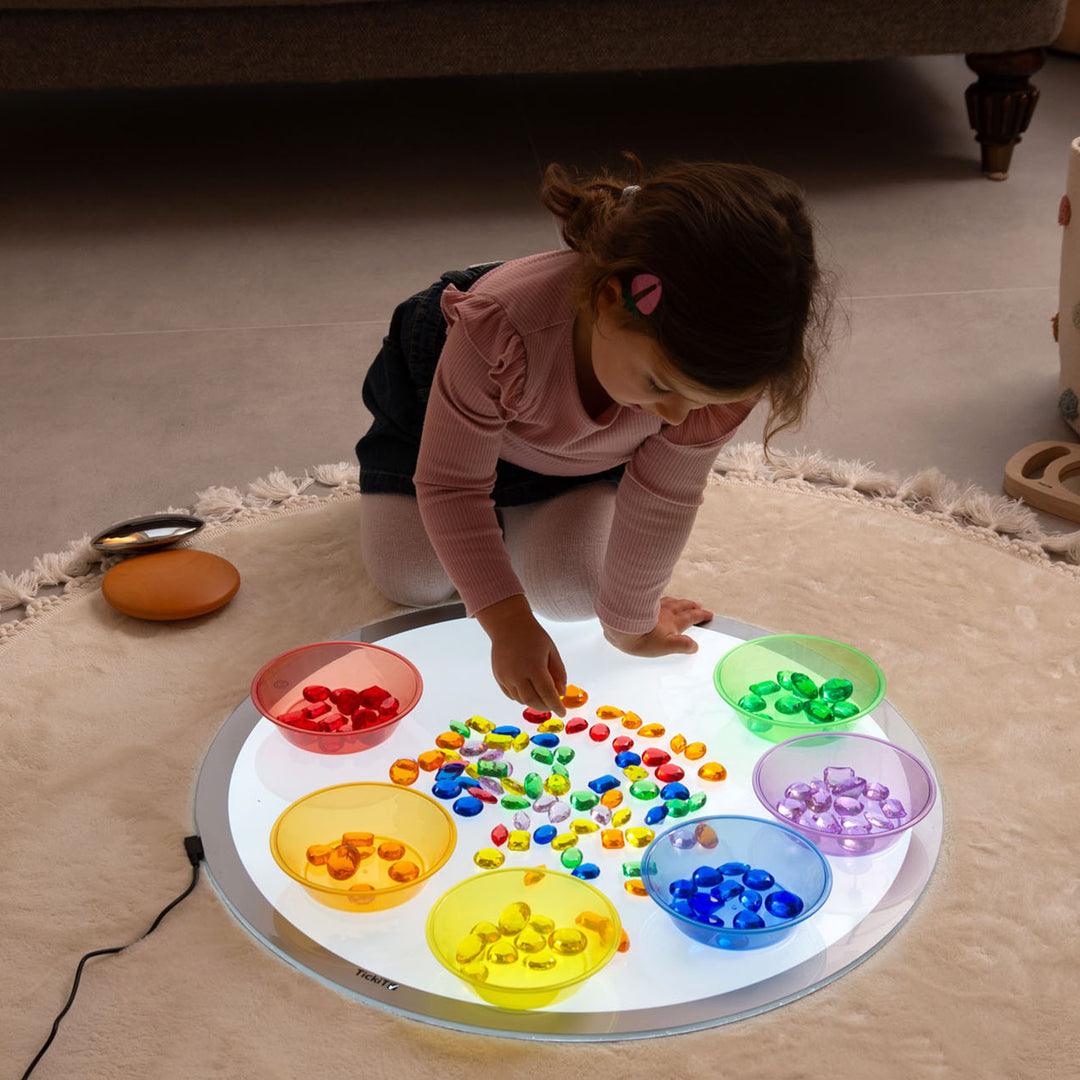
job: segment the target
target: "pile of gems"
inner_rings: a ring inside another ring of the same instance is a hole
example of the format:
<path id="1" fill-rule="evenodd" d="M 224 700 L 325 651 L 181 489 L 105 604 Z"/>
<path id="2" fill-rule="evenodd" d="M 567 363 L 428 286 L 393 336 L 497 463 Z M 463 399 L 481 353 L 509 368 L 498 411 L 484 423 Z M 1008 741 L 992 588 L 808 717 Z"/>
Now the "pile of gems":
<path id="1" fill-rule="evenodd" d="M 849 700 L 853 692 L 853 685 L 848 679 L 830 678 L 819 687 L 810 676 L 802 672 L 783 670 L 776 673 L 775 680 L 768 679 L 751 684 L 747 692 L 738 702 L 739 707 L 748 713 L 761 714 L 764 719 L 778 719 L 765 714 L 765 710 L 771 706 L 781 717 L 801 716 L 812 723 L 825 724 L 852 718 L 860 712 L 859 707 Z M 765 699 L 786 690 L 783 695 L 770 702 Z"/>
<path id="2" fill-rule="evenodd" d="M 742 930 L 762 929 L 794 918 L 802 912 L 804 904 L 800 897 L 779 885 L 769 871 L 736 861 L 730 861 L 718 866 L 702 864 L 693 870 L 691 877 L 672 881 L 669 886 L 671 897 L 670 909 L 675 913 L 709 926 L 725 927 L 725 912 L 732 927 Z M 765 913 L 775 921 L 766 922 Z"/>
<path id="3" fill-rule="evenodd" d="M 389 884 L 404 884 L 416 879 L 420 873 L 418 861 L 404 856 L 413 854 L 402 841 L 389 837 L 380 837 L 365 831 L 350 831 L 328 844 L 318 843 L 308 847 L 306 853 L 307 862 L 312 867 L 323 868 L 333 881 L 344 882 L 354 877 L 365 862 L 375 859 L 363 868 L 368 875 L 376 879 L 376 883 L 364 882 L 351 885 L 348 891 L 352 893 L 372 892 Z M 383 871 L 390 882 L 381 881 Z"/>
<path id="4" fill-rule="evenodd" d="M 899 827 L 907 816 L 907 810 L 898 799 L 891 798 L 887 785 L 857 776 L 853 767 L 829 766 L 824 769 L 822 777 L 789 783 L 775 809 L 780 817 L 802 827 L 833 835 L 863 835 L 890 831 Z"/>
<path id="5" fill-rule="evenodd" d="M 610 738 L 614 721 L 641 739 L 662 739 L 667 733 L 661 724 L 645 724 L 637 714 L 608 704 L 597 707 L 595 724 L 578 715 L 563 722 L 548 712 L 525 708 L 522 719 L 537 729 L 535 735 L 514 725 L 497 726 L 480 715 L 455 723 L 435 738 L 435 747 L 412 758 L 399 758 L 388 768 L 391 782 L 404 786 L 415 784 L 422 772 L 434 775 L 430 792 L 438 799 L 450 801 L 455 815 L 474 818 L 490 805 L 513 813 L 509 827 L 501 821 L 490 830 L 491 845 L 474 853 L 474 863 L 482 869 L 496 869 L 506 861 L 504 851 L 528 852 L 535 843 L 559 853 L 561 866 L 586 881 L 600 876 L 600 866 L 586 859 L 578 841 L 596 833 L 603 849 L 646 848 L 655 837 L 655 827 L 667 819 L 682 818 L 703 808 L 707 797 L 703 790 L 692 794 L 683 782 L 685 770 L 672 756 L 681 755 L 692 764 L 706 757 L 707 746 L 678 734 L 669 740 L 670 751 L 656 744 L 635 750 L 635 738 L 627 733 Z M 593 743 L 610 743 L 615 772 L 594 776 L 579 788 L 573 783 L 569 769 L 576 753 L 564 738 L 584 733 Z M 624 889 L 633 895 L 646 896 L 638 859 L 623 863 Z M 706 761 L 695 770 L 702 781 L 721 782 L 728 774 L 720 762 Z M 578 708 L 588 700 L 587 692 L 571 684 L 562 699 L 569 708 Z M 527 753 L 529 771 L 519 780 L 514 777 L 515 759 Z M 634 804 L 649 804 L 641 825 L 630 826 Z M 632 802 L 624 805 L 623 781 Z"/>
<path id="6" fill-rule="evenodd" d="M 302 689 L 302 698 L 276 717 L 279 722 L 301 730 L 325 733 L 348 733 L 381 724 L 397 715 L 401 703 L 384 688 L 374 685 L 358 690 L 346 687 L 333 689 L 320 685 L 309 685 Z"/>
<path id="7" fill-rule="evenodd" d="M 588 946 L 587 932 L 596 934 L 604 946 L 610 945 L 616 927 L 610 919 L 589 910 L 576 915 L 575 926 L 557 927 L 553 919 L 533 911 L 527 902 L 520 900 L 507 905 L 495 923 L 483 921 L 476 924 L 456 948 L 455 958 L 462 974 L 477 981 L 486 982 L 489 978 L 489 964 L 503 967 L 519 963 L 532 972 L 550 972 L 558 966 L 561 959 L 581 955 Z M 629 940 L 624 930 L 620 937 L 618 951 L 625 952 L 629 950 Z"/>

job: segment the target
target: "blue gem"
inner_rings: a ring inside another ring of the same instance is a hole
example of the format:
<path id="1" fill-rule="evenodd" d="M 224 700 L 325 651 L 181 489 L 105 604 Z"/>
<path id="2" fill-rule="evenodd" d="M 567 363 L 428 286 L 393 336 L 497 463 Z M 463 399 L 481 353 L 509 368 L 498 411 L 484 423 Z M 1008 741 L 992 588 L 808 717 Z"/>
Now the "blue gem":
<path id="1" fill-rule="evenodd" d="M 716 899 L 722 903 L 726 902 L 741 895 L 744 890 L 744 886 L 739 882 L 733 880 L 722 883 L 711 890 L 711 895 Z"/>
<path id="2" fill-rule="evenodd" d="M 671 912 L 689 918 L 696 919 L 688 900 L 680 898 L 674 900 L 671 905 Z"/>
<path id="3" fill-rule="evenodd" d="M 617 788 L 621 785 L 621 780 L 610 774 L 605 774 L 588 782 L 588 787 L 596 793 L 602 795 L 608 791 Z"/>
<path id="4" fill-rule="evenodd" d="M 698 893 L 689 898 L 690 907 L 696 918 L 702 921 L 706 921 L 716 913 L 718 909 L 722 906 L 707 893 Z"/>
<path id="5" fill-rule="evenodd" d="M 672 896 L 679 898 L 685 898 L 693 895 L 696 891 L 696 887 L 692 881 L 688 879 L 675 879 L 669 885 L 669 890 Z"/>
<path id="6" fill-rule="evenodd" d="M 470 817 L 475 816 L 481 812 L 484 804 L 479 798 L 469 795 L 465 795 L 460 797 L 453 803 L 452 808 L 454 812 L 464 817 Z"/>
<path id="7" fill-rule="evenodd" d="M 646 814 L 644 821 L 647 826 L 655 825 L 664 820 L 667 815 L 667 807 L 663 805 L 657 805 L 649 809 Z"/>
<path id="8" fill-rule="evenodd" d="M 752 889 L 745 889 L 740 896 L 739 900 L 743 908 L 752 912 L 756 912 L 760 909 L 762 902 L 762 897 L 760 893 Z"/>
<path id="9" fill-rule="evenodd" d="M 689 800 L 689 792 L 684 784 L 677 782 L 671 782 L 664 786 L 661 791 L 660 796 L 665 801 L 673 799 Z"/>
<path id="10" fill-rule="evenodd" d="M 558 831 L 555 826 L 549 824 L 538 827 L 533 834 L 533 840 L 539 844 L 549 844 L 556 835 Z"/>
<path id="11" fill-rule="evenodd" d="M 758 869 L 752 869 L 745 873 L 743 879 L 748 888 L 756 890 L 769 890 L 775 883 L 774 876 L 764 870 Z"/>
<path id="12" fill-rule="evenodd" d="M 589 880 L 597 878 L 600 873 L 600 869 L 596 864 L 589 862 L 583 862 L 572 871 L 572 875 L 582 879 Z"/>
<path id="13" fill-rule="evenodd" d="M 715 868 L 708 866 L 699 866 L 694 871 L 692 877 L 696 886 L 702 889 L 710 889 L 721 884 L 722 880 L 722 875 Z"/>
<path id="14" fill-rule="evenodd" d="M 627 750 L 617 754 L 614 760 L 617 767 L 621 769 L 631 766 L 641 765 L 641 756 L 637 753 L 631 750 Z"/>
<path id="15" fill-rule="evenodd" d="M 466 763 L 462 761 L 446 761 L 440 767 L 436 776 L 437 779 L 447 778 L 445 776 L 456 776 L 463 772 L 466 767 Z"/>
<path id="16" fill-rule="evenodd" d="M 802 912 L 804 904 L 800 897 L 786 890 L 782 889 L 768 895 L 765 900 L 765 906 L 769 913 L 778 918 L 785 919 L 793 918 Z"/>
<path id="17" fill-rule="evenodd" d="M 502 725 L 494 728 L 491 733 L 499 735 L 507 735 L 514 737 L 521 733 L 521 728 L 511 725 Z"/>
<path id="18" fill-rule="evenodd" d="M 749 864 L 734 862 L 727 862 L 718 867 L 719 872 L 726 876 L 741 876 L 750 870 Z"/>
<path id="19" fill-rule="evenodd" d="M 433 784 L 432 789 L 432 793 L 436 798 L 447 800 L 457 798 L 461 793 L 462 786 L 458 779 L 454 778 L 452 779 L 440 780 Z"/>
<path id="20" fill-rule="evenodd" d="M 542 732 L 534 735 L 530 738 L 531 743 L 542 747 L 553 748 L 559 745 L 560 740 L 556 734 L 549 732 Z"/>
<path id="21" fill-rule="evenodd" d="M 450 781 L 457 782 L 462 770 L 458 769 L 450 769 L 445 767 L 440 769 L 435 773 L 434 782 Z"/>
<path id="22" fill-rule="evenodd" d="M 733 922 L 733 926 L 738 929 L 759 929 L 764 928 L 765 924 L 763 919 L 758 915 L 751 911 L 744 910 L 738 912 L 734 917 Z"/>

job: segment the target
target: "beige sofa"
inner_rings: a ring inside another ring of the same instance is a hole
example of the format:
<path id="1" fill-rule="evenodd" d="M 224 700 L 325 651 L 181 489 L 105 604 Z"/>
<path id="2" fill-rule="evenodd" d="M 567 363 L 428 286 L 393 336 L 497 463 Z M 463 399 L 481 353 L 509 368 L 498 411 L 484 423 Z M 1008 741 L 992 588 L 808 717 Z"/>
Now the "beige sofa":
<path id="1" fill-rule="evenodd" d="M 0 90 L 335 82 L 387 78 L 665 69 L 817 61 L 837 61 L 954 53 L 966 54 L 979 79 L 967 96 L 971 119 L 982 145 L 984 170 L 1001 178 L 1038 97 L 1028 79 L 1042 64 L 1042 50 L 1062 29 L 1066 0 L 358 0 L 0 0 Z"/>

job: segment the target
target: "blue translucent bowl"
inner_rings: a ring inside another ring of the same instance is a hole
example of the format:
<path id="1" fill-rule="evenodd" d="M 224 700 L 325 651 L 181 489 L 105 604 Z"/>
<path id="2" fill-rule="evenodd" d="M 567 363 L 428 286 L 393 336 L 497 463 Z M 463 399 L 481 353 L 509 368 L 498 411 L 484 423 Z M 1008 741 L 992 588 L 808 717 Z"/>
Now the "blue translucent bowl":
<path id="1" fill-rule="evenodd" d="M 670 916 L 680 931 L 697 942 L 712 947 L 733 950 L 757 949 L 775 944 L 790 935 L 794 928 L 813 916 L 827 900 L 832 887 L 832 873 L 826 860 L 813 843 L 786 826 L 749 816 L 719 815 L 687 820 L 659 834 L 645 852 L 641 862 L 642 879 L 650 897 Z M 710 884 L 721 866 L 740 862 L 752 870 L 765 870 L 776 880 L 774 885 L 755 888 L 762 901 L 757 913 L 766 925 L 755 929 L 733 925 L 733 915 L 745 910 L 739 897 L 731 898 L 713 912 L 713 923 L 688 914 L 686 904 L 707 909 L 721 886 L 742 885 L 744 895 L 751 887 L 742 875 L 726 871 L 717 885 Z M 801 910 L 783 919 L 769 913 L 770 900 L 779 909 L 776 894 L 782 890 L 796 895 L 802 902 Z M 696 870 L 701 884 L 689 898 L 672 895 L 672 882 L 693 881 Z"/>

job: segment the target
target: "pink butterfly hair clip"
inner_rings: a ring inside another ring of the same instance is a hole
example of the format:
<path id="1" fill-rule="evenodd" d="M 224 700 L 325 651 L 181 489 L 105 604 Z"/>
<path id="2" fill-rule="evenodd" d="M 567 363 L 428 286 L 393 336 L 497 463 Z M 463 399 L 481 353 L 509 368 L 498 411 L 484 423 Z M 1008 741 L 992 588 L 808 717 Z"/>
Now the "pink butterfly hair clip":
<path id="1" fill-rule="evenodd" d="M 655 310 L 661 298 L 662 288 L 660 280 L 655 274 L 642 273 L 635 276 L 628 287 L 623 289 L 623 304 L 633 314 L 637 316 L 649 315 Z"/>

